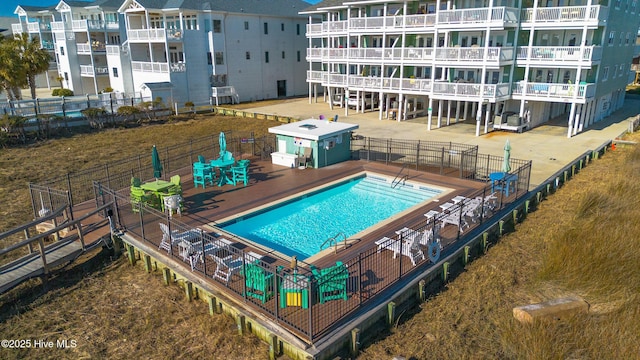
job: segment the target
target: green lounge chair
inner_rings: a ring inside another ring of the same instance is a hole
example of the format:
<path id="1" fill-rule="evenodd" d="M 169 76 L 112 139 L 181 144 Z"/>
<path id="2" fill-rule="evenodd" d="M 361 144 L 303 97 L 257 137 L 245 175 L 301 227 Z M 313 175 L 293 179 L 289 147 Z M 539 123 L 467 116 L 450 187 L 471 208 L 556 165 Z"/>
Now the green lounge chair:
<path id="1" fill-rule="evenodd" d="M 263 304 L 275 295 L 273 290 L 274 274 L 268 271 L 259 265 L 259 260 L 251 263 L 246 264 L 244 271 L 245 283 L 246 287 L 245 296 L 259 299 Z"/>
<path id="2" fill-rule="evenodd" d="M 338 260 L 334 266 L 319 270 L 312 265 L 311 269 L 317 283 L 317 289 L 320 303 L 322 304 L 327 301 L 338 299 L 348 300 L 347 287 L 347 281 L 349 277 L 348 267 Z"/>

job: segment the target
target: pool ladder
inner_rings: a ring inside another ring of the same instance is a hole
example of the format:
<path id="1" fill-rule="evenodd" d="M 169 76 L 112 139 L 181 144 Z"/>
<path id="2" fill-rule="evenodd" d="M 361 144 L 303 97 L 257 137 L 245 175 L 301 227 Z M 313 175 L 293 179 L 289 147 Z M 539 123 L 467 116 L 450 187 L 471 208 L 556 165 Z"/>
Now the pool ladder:
<path id="1" fill-rule="evenodd" d="M 404 170 L 406 167 L 406 163 L 405 163 L 400 170 L 392 182 L 391 187 L 394 188 L 401 183 L 403 183 L 404 184 L 409 177 L 408 171 L 406 174 L 402 174 Z"/>
<path id="2" fill-rule="evenodd" d="M 329 243 L 329 246 L 333 245 L 335 253 L 337 254 L 338 248 L 338 239 L 341 235 L 342 236 L 344 245 L 344 249 L 346 249 L 347 245 L 347 239 L 346 235 L 342 232 L 338 233 L 332 237 L 331 237 L 324 241 L 320 247 L 320 250 L 324 249 L 325 245 Z"/>

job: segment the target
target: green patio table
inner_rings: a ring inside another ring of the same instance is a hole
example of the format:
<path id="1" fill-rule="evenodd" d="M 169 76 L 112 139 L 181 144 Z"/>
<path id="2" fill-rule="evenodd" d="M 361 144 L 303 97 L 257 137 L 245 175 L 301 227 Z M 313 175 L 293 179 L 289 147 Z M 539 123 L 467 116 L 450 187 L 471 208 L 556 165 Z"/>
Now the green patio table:
<path id="1" fill-rule="evenodd" d="M 228 160 L 219 159 L 211 160 L 210 163 L 211 166 L 219 169 L 219 175 L 218 186 L 222 186 L 226 184 L 235 184 L 227 175 L 227 169 L 235 163 L 235 159 L 232 158 Z"/>
<path id="2" fill-rule="evenodd" d="M 142 190 L 153 192 L 160 202 L 160 209 L 163 205 L 162 203 L 162 199 L 161 195 L 166 193 L 169 188 L 174 184 L 169 181 L 160 180 L 156 180 L 141 184 L 140 187 Z"/>

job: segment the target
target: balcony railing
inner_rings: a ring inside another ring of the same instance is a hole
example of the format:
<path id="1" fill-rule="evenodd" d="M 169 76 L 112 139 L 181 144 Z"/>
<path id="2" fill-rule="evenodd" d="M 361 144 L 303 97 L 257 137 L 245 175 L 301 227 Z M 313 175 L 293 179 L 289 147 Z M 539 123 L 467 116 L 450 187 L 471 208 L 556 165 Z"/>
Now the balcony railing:
<path id="1" fill-rule="evenodd" d="M 156 29 L 147 29 L 127 30 L 128 41 L 157 41 L 164 42 L 166 39 L 166 30 L 163 28 L 158 28 Z"/>
<path id="2" fill-rule="evenodd" d="M 168 40 L 178 40 L 178 41 L 182 40 L 183 36 L 183 31 L 180 29 L 166 29 L 166 35 Z"/>
<path id="3" fill-rule="evenodd" d="M 51 27 L 50 23 L 31 22 L 27 22 L 27 29 L 29 33 L 38 33 L 42 31 L 50 31 Z"/>
<path id="4" fill-rule="evenodd" d="M 120 52 L 120 45 L 106 45 L 105 47 L 106 53 L 108 56 L 111 55 L 119 56 Z"/>
<path id="5" fill-rule="evenodd" d="M 527 60 L 532 62 L 541 63 L 551 62 L 552 63 L 559 63 L 579 61 L 599 61 L 602 57 L 602 48 L 599 46 L 588 46 L 578 47 L 574 46 L 568 47 L 538 46 L 533 47 L 518 47 L 517 60 Z"/>
<path id="6" fill-rule="evenodd" d="M 433 95 L 439 95 L 483 99 L 489 99 L 504 98 L 509 96 L 509 90 L 510 84 L 491 84 L 463 83 L 435 82 L 433 88 Z"/>
<path id="7" fill-rule="evenodd" d="M 91 54 L 91 45 L 88 43 L 78 43 L 77 45 L 76 43 L 77 49 L 77 53 L 80 54 Z"/>
<path id="8" fill-rule="evenodd" d="M 171 63 L 170 66 L 170 71 L 173 73 L 182 72 L 186 72 L 186 65 L 184 62 L 180 62 L 178 63 Z"/>
<path id="9" fill-rule="evenodd" d="M 523 9 L 521 15 L 521 21 L 523 25 L 533 23 L 562 23 L 585 22 L 592 22 L 596 24 L 601 21 L 605 21 L 608 15 L 608 8 L 598 5 L 593 5 L 591 6 L 575 6 L 553 7 L 543 7 L 535 9 L 535 13 L 533 8 Z"/>
<path id="10" fill-rule="evenodd" d="M 131 61 L 132 71 L 136 72 L 163 73 L 169 73 L 169 67 L 168 63 L 164 62 L 151 62 Z"/>
<path id="11" fill-rule="evenodd" d="M 103 75 L 108 74 L 108 68 L 105 66 L 97 66 L 95 67 L 91 65 L 80 65 L 80 72 L 81 76 L 90 76 L 92 77 L 98 75 Z"/>
<path id="12" fill-rule="evenodd" d="M 456 62 L 495 62 L 496 64 L 502 61 L 506 61 L 513 60 L 514 51 L 513 47 L 490 47 L 486 48 L 480 47 L 445 47 L 436 49 L 435 58 L 437 61 Z"/>
<path id="13" fill-rule="evenodd" d="M 23 31 L 24 33 L 23 27 L 21 23 L 14 23 L 16 24 L 11 24 L 13 34 L 21 34 Z"/>
<path id="14" fill-rule="evenodd" d="M 60 21 L 54 21 L 56 22 L 51 22 L 51 30 L 54 31 L 64 31 L 65 29 L 64 22 Z"/>
<path id="15" fill-rule="evenodd" d="M 592 98 L 595 94 L 595 84 L 541 83 L 534 83 L 521 81 L 517 83 L 513 84 L 512 95 L 526 95 L 538 97 L 563 99 L 575 97 L 579 99 Z"/>
<path id="16" fill-rule="evenodd" d="M 347 31 L 378 30 L 383 28 L 404 29 L 423 28 L 437 25 L 441 26 L 446 25 L 459 25 L 486 24 L 488 23 L 503 26 L 507 23 L 517 24 L 519 20 L 519 10 L 515 8 L 503 7 L 495 7 L 490 9 L 486 8 L 463 9 L 457 10 L 443 10 L 436 13 L 438 14 L 419 14 L 392 16 L 356 17 L 341 21 L 330 21 L 314 24 L 308 24 L 306 29 L 307 36 L 324 35 L 334 33 L 343 33 Z"/>

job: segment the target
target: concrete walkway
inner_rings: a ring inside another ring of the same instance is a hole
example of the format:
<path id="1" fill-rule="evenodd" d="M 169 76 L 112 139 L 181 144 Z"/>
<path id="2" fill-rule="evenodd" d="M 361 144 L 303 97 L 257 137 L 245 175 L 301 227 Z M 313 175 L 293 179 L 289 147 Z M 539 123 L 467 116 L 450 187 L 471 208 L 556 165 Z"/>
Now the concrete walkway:
<path id="1" fill-rule="evenodd" d="M 378 112 L 358 113 L 351 109 L 346 117 L 344 109 L 335 107 L 333 111 L 329 109 L 329 105 L 321 102 L 309 104 L 308 98 L 291 100 L 275 105 L 245 109 L 247 111 L 302 118 L 317 118 L 322 114 L 327 117 L 337 114 L 340 122 L 358 124 L 359 128 L 355 133 L 366 137 L 442 141 L 478 145 L 480 153 L 502 156 L 505 142 L 508 138 L 512 148 L 512 158 L 532 160 L 531 189 L 543 182 L 567 164 L 586 152 L 614 139 L 627 131 L 629 121 L 640 115 L 640 96 L 627 96 L 624 107 L 572 138 L 567 138 L 567 124 L 547 124 L 522 133 L 495 131 L 475 137 L 475 122 L 463 122 L 435 129 L 436 117 L 433 118 L 431 131 L 427 131 L 427 118 L 423 117 L 400 122 L 391 120 L 378 120 Z"/>

